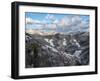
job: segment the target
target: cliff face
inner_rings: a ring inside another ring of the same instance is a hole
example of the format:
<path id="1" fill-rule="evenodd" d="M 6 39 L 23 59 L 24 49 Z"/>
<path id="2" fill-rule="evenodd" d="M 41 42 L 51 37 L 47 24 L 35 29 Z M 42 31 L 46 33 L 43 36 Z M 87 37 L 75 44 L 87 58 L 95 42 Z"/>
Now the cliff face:
<path id="1" fill-rule="evenodd" d="M 84 65 L 88 65 L 89 63 L 89 34 L 86 32 L 82 32 L 82 33 L 66 34 L 67 35 L 61 34 L 49 35 L 42 36 L 38 34 L 34 34 L 34 35 L 26 33 L 26 41 L 25 39 L 26 44 L 25 49 L 26 49 L 25 66 L 26 68 L 39 67 L 48 67 L 69 66 Z"/>

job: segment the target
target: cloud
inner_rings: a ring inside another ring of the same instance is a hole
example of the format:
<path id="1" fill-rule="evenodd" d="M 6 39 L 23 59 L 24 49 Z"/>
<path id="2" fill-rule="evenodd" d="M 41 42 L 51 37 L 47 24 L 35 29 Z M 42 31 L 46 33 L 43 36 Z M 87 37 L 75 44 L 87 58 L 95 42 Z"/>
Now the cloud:
<path id="1" fill-rule="evenodd" d="M 33 22 L 34 21 L 30 18 L 26 18 L 26 24 L 32 24 Z"/>
<path id="2" fill-rule="evenodd" d="M 49 20 L 48 19 L 52 20 L 56 20 L 55 19 L 54 15 L 50 14 L 47 14 L 45 18 L 45 19 Z"/>
<path id="3" fill-rule="evenodd" d="M 35 20 L 31 18 L 27 17 L 29 18 L 26 18 L 26 24 L 35 24 L 42 23 L 38 20 Z"/>
<path id="4" fill-rule="evenodd" d="M 65 18 L 62 18 L 59 24 L 59 25 L 63 27 L 65 26 L 68 27 L 66 26 L 70 26 L 71 22 L 71 19 L 67 17 L 63 17 Z"/>
<path id="5" fill-rule="evenodd" d="M 77 16 L 65 16 L 65 17 L 61 19 L 60 24 L 62 26 L 71 27 L 69 26 L 74 26 L 80 23 L 81 23 L 82 20 L 81 17 Z"/>
<path id="6" fill-rule="evenodd" d="M 59 32 L 71 32 L 72 30 L 72 32 L 76 31 L 74 32 L 81 31 L 88 31 L 89 27 L 89 17 L 85 17 L 85 19 L 80 15 L 67 15 L 62 18 L 62 19 L 59 20 L 56 18 L 57 17 L 51 14 L 47 14 L 44 18 L 43 20 L 38 20 L 30 18 L 31 17 L 26 18 L 26 24 L 32 25 L 30 27 L 30 28 L 34 27 L 32 28 L 37 29 L 48 31 L 49 30 Z"/>
<path id="7" fill-rule="evenodd" d="M 29 28 L 35 29 L 42 30 L 40 29 L 45 30 L 55 30 L 57 28 L 56 24 L 52 23 L 49 23 L 44 20 L 45 21 L 33 20 L 33 19 L 28 17 L 27 19 L 26 17 L 26 28 L 31 29 Z M 58 21 L 53 21 L 56 23 Z"/>
<path id="8" fill-rule="evenodd" d="M 65 30 L 63 31 L 69 31 L 67 30 L 72 31 L 78 31 L 87 30 L 89 27 L 89 21 L 84 20 L 82 17 L 83 16 L 73 15 L 68 16 L 70 15 L 66 16 L 60 20 L 59 25 L 57 26 L 62 27 L 59 29 L 63 28 L 62 29 L 61 31 Z"/>
<path id="9" fill-rule="evenodd" d="M 41 28 L 44 30 L 56 30 L 57 27 L 56 24 L 46 24 Z"/>
<path id="10" fill-rule="evenodd" d="M 43 25 L 44 24 L 43 28 L 41 29 L 46 30 L 56 30 L 57 26 L 56 24 L 58 24 L 58 21 L 53 14 L 47 14 L 43 20 L 41 21 Z"/>
<path id="11" fill-rule="evenodd" d="M 54 24 L 58 24 L 59 22 L 56 18 L 53 22 Z"/>

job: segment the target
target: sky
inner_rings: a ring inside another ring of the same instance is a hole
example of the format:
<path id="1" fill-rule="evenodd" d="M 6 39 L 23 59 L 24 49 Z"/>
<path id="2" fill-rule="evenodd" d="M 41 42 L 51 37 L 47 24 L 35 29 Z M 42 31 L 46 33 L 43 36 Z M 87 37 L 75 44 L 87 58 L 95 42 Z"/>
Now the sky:
<path id="1" fill-rule="evenodd" d="M 54 13 L 42 13 L 30 12 L 26 12 L 25 15 L 25 19 L 26 19 L 25 23 L 26 25 L 26 29 L 35 29 L 40 30 L 46 32 L 65 32 L 63 33 L 71 32 L 84 31 L 86 31 L 84 32 L 89 31 L 89 15 L 85 15 L 71 14 L 60 14 L 56 13 L 58 14 Z"/>

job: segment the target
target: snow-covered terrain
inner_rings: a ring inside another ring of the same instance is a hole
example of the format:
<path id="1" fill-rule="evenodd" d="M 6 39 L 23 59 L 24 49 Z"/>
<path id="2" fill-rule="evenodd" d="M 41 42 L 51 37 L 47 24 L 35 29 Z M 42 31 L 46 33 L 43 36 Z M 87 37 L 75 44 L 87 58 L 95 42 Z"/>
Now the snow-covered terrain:
<path id="1" fill-rule="evenodd" d="M 39 67 L 47 67 L 64 66 L 69 66 L 84 65 L 88 65 L 89 63 L 89 34 L 88 32 L 84 32 L 76 33 L 69 35 L 71 34 L 61 34 L 59 33 L 51 35 L 43 35 L 38 32 L 33 34 L 27 33 L 26 31 L 26 48 L 25 46 L 26 50 L 26 55 L 25 60 L 26 58 L 26 65 L 25 63 L 26 68 Z"/>

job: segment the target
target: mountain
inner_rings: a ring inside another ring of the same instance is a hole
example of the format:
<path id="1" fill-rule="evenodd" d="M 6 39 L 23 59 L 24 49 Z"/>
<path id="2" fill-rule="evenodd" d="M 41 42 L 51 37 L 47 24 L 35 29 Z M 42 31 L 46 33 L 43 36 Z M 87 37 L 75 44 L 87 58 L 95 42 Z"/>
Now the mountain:
<path id="1" fill-rule="evenodd" d="M 89 63 L 89 33 L 87 32 L 81 32 L 70 34 L 62 34 L 58 33 L 50 35 L 43 35 L 39 32 L 35 31 L 35 33 L 34 34 L 30 34 L 29 32 L 26 33 L 25 38 L 26 46 L 25 44 L 26 54 L 25 61 L 26 65 L 25 63 L 26 68 L 39 67 L 49 67 L 66 66 L 71 66 L 84 65 L 88 65 Z"/>

